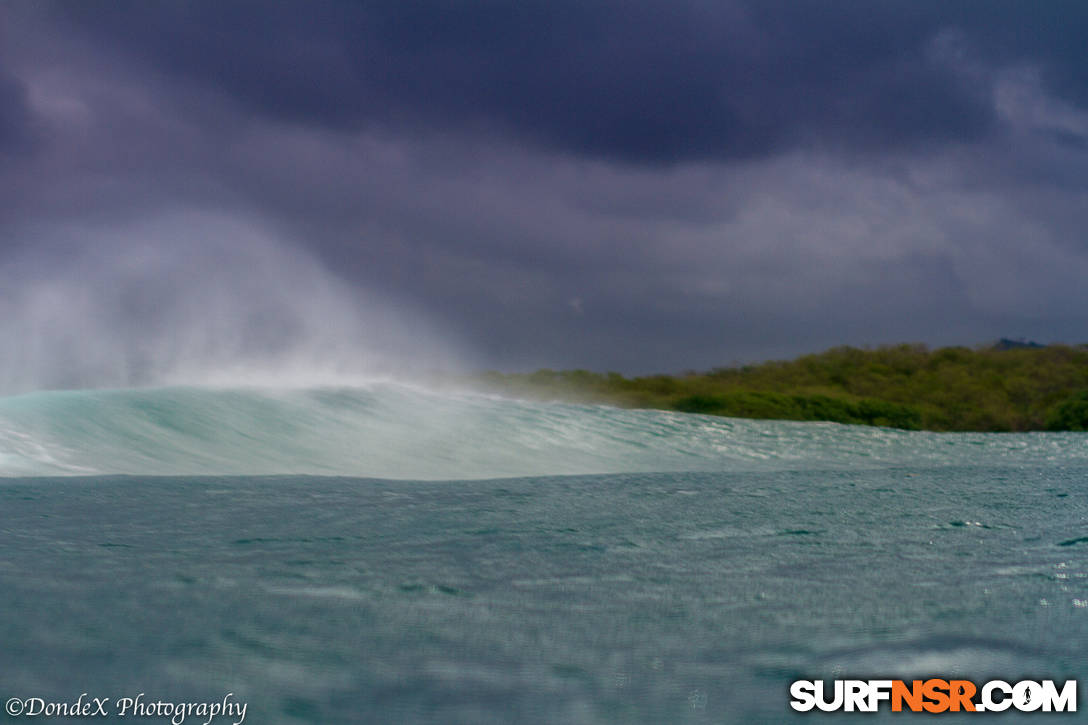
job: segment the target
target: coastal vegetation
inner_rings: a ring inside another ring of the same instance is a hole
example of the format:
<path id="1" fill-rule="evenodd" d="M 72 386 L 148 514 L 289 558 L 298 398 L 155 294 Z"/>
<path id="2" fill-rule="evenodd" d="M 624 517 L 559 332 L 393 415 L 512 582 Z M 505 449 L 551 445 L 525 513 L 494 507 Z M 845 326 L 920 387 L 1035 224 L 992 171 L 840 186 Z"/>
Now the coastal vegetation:
<path id="1" fill-rule="evenodd" d="M 509 374 L 490 372 L 477 376 L 477 382 L 494 391 L 514 396 L 612 404 L 627 407 L 651 408 L 734 417 L 836 422 L 940 431 L 1088 431 L 1088 346 L 1010 344 L 1005 342 L 980 348 L 954 347 L 931 349 L 919 344 L 904 344 L 866 349 L 839 347 L 793 360 L 719 368 L 708 372 L 634 377 L 583 370 L 541 370 L 531 373 Z"/>

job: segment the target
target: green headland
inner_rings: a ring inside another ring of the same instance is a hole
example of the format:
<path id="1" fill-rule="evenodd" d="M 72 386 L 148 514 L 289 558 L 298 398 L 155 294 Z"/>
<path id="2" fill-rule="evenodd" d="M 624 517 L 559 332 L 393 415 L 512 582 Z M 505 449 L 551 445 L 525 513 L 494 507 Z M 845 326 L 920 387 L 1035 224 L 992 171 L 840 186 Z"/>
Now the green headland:
<path id="1" fill-rule="evenodd" d="M 929 348 L 919 344 L 904 344 L 866 349 L 839 347 L 793 360 L 720 368 L 706 372 L 635 377 L 581 370 L 556 371 L 545 369 L 530 373 L 507 374 L 487 371 L 475 379 L 491 390 L 511 396 L 618 405 L 747 418 L 824 421 L 940 431 L 1088 431 L 1088 346 L 1042 345 L 1004 340 L 994 346 Z"/>

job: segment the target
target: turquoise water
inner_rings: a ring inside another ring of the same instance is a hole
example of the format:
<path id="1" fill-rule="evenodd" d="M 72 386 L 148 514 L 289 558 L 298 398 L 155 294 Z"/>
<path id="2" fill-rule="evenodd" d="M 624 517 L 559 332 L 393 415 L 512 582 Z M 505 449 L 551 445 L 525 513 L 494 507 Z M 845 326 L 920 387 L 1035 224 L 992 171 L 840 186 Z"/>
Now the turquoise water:
<path id="1" fill-rule="evenodd" d="M 730 420 L 670 413 L 526 402 L 376 383 L 355 388 L 184 388 L 36 393 L 0 399 L 0 688 L 7 697 L 152 696 L 156 699 L 218 701 L 228 692 L 248 704 L 246 723 L 771 723 L 796 719 L 787 706 L 793 679 L 954 676 L 973 680 L 1062 679 L 1088 676 L 1088 434 L 947 435 L 816 424 Z M 820 722 L 918 719 L 885 715 L 808 715 Z M 942 717 L 941 722 L 1019 721 L 1007 716 Z"/>

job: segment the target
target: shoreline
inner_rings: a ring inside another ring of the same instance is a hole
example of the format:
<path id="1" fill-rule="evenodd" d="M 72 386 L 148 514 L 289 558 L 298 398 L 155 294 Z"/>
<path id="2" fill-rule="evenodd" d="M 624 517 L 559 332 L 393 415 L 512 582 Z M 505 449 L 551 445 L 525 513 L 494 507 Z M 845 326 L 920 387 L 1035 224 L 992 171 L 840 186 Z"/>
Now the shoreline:
<path id="1" fill-rule="evenodd" d="M 899 344 L 868 349 L 841 347 L 787 361 L 772 361 L 695 373 L 627 377 L 615 372 L 543 369 L 530 373 L 486 372 L 468 376 L 466 381 L 488 392 L 525 397 L 755 419 L 822 421 L 938 432 L 981 432 L 1088 431 L 1088 345 L 1007 346 L 1000 343 L 994 346 L 929 348 L 919 344 Z"/>

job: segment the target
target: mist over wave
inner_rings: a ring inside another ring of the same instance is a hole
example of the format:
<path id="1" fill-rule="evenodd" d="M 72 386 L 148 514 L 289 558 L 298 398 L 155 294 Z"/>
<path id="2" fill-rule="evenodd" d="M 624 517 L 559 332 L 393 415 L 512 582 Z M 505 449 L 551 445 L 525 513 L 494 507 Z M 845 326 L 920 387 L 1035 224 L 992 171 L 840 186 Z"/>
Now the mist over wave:
<path id="1" fill-rule="evenodd" d="M 113 474 L 322 474 L 415 479 L 468 479 L 513 476 L 662 471 L 721 471 L 867 468 L 894 465 L 1015 465 L 1088 460 L 1088 439 L 1078 434 L 937 434 L 831 424 L 729 419 L 669 412 L 509 400 L 479 394 L 439 392 L 397 383 L 373 383 L 354 387 L 176 387 L 110 390 L 48 391 L 0 398 L 0 475 Z"/>
<path id="2" fill-rule="evenodd" d="M 180 212 L 120 225 L 66 227 L 62 225 L 22 231 L 23 252 L 0 263 L 0 339 L 6 342 L 0 368 L 0 395 L 47 389 L 104 388 L 173 384 L 319 384 L 352 382 L 416 370 L 458 367 L 460 354 L 428 319 L 403 301 L 385 299 L 345 283 L 308 253 L 257 221 L 200 212 Z"/>

